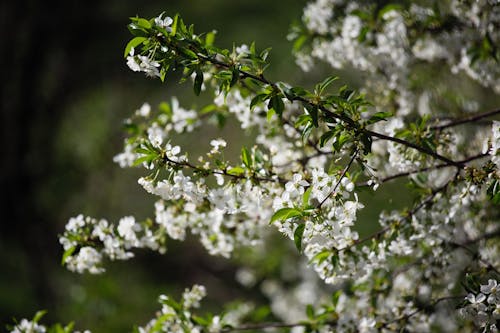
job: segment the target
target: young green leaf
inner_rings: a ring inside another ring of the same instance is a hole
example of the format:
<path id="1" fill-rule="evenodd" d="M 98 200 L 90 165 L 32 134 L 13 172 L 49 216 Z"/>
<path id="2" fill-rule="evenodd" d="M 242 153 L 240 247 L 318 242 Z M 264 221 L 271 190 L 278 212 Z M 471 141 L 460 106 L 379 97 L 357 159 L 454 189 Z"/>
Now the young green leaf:
<path id="1" fill-rule="evenodd" d="M 243 147 L 241 151 L 241 158 L 243 163 L 247 168 L 251 168 L 252 166 L 252 160 L 251 155 L 247 148 Z"/>
<path id="2" fill-rule="evenodd" d="M 273 214 L 272 219 L 271 217 L 270 224 L 271 224 L 276 221 L 281 220 L 281 221 L 289 219 L 295 217 L 301 216 L 302 214 L 303 213 L 299 210 L 294 208 L 281 208 Z"/>
<path id="3" fill-rule="evenodd" d="M 256 105 L 261 103 L 267 99 L 269 95 L 266 93 L 260 93 L 262 94 L 258 94 L 252 98 L 250 105 L 250 109 L 252 110 Z"/>
<path id="4" fill-rule="evenodd" d="M 195 95 L 197 95 L 198 96 L 200 94 L 204 79 L 203 72 L 199 70 L 195 72 L 197 73 L 196 74 L 193 87 Z"/>
<path id="5" fill-rule="evenodd" d="M 35 316 L 33 318 L 33 322 L 34 322 L 38 323 L 41 319 L 47 312 L 46 310 L 43 310 L 36 312 Z"/>
<path id="6" fill-rule="evenodd" d="M 297 249 L 300 253 L 302 250 L 302 241 L 305 228 L 305 223 L 300 223 L 296 228 L 294 232 L 294 242 Z"/>
<path id="7" fill-rule="evenodd" d="M 171 31 L 171 36 L 175 36 L 176 35 L 179 21 L 179 14 L 176 14 L 173 20 L 172 27 L 171 25 L 172 30 Z"/>
<path id="8" fill-rule="evenodd" d="M 277 115 L 281 116 L 284 110 L 284 104 L 280 96 L 279 95 L 275 95 L 273 96 L 272 96 L 268 104 L 268 109 L 274 109 Z"/>
<path id="9" fill-rule="evenodd" d="M 309 303 L 306 307 L 306 314 L 308 318 L 308 319 L 312 320 L 314 319 L 315 313 L 313 306 L 310 304 Z"/>
<path id="10" fill-rule="evenodd" d="M 245 170 L 243 168 L 239 167 L 234 167 L 232 168 L 231 168 L 226 171 L 228 173 L 226 174 L 237 176 L 243 175 L 245 172 Z"/>
<path id="11" fill-rule="evenodd" d="M 387 118 L 389 118 L 393 116 L 393 113 L 391 112 L 377 112 L 370 117 L 367 122 L 367 125 L 373 124 L 380 121 L 387 120 Z"/>
<path id="12" fill-rule="evenodd" d="M 145 37 L 135 37 L 127 43 L 127 44 L 124 51 L 124 58 L 126 58 L 129 54 L 132 48 L 135 48 L 142 43 L 148 39 Z"/>
<path id="13" fill-rule="evenodd" d="M 323 81 L 319 84 L 317 86 L 318 93 L 321 95 L 325 89 L 335 81 L 339 79 L 338 78 L 337 76 L 329 76 Z"/>
<path id="14" fill-rule="evenodd" d="M 61 261 L 61 265 L 63 265 L 65 264 L 68 257 L 69 257 L 73 254 L 77 247 L 73 246 L 71 247 L 65 251 L 62 257 Z"/>

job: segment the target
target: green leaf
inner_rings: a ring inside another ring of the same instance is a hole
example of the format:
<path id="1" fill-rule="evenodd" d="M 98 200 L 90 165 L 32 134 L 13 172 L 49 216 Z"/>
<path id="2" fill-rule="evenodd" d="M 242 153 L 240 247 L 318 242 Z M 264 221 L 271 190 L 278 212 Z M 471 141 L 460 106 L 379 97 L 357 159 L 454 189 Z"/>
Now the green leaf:
<path id="1" fill-rule="evenodd" d="M 241 151 L 241 159 L 243 163 L 246 167 L 251 168 L 252 166 L 252 160 L 251 155 L 247 148 L 243 147 Z"/>
<path id="2" fill-rule="evenodd" d="M 171 36 L 175 36 L 176 35 L 179 21 L 179 14 L 176 14 L 173 20 L 172 27 L 171 25 L 172 30 L 171 32 Z"/>
<path id="3" fill-rule="evenodd" d="M 145 37 L 135 37 L 127 43 L 127 44 L 124 51 L 124 58 L 126 58 L 129 54 L 132 48 L 134 48 L 146 41 L 148 39 Z"/>
<path id="4" fill-rule="evenodd" d="M 363 144 L 363 152 L 365 155 L 370 153 L 371 152 L 372 138 L 370 135 L 366 134 L 362 134 L 360 139 Z"/>
<path id="5" fill-rule="evenodd" d="M 335 131 L 331 130 L 323 134 L 320 138 L 320 147 L 324 147 L 325 144 L 335 135 Z"/>
<path id="6" fill-rule="evenodd" d="M 487 195 L 489 199 L 492 203 L 497 205 L 500 204 L 500 181 L 496 179 L 490 184 L 490 185 L 487 190 Z"/>
<path id="7" fill-rule="evenodd" d="M 143 18 L 135 18 L 134 20 L 137 25 L 142 28 L 147 29 L 151 29 L 152 26 L 150 22 L 147 20 Z"/>
<path id="8" fill-rule="evenodd" d="M 303 114 L 299 116 L 295 122 L 295 127 L 298 128 L 303 125 L 306 125 L 312 122 L 311 116 L 308 114 Z"/>
<path id="9" fill-rule="evenodd" d="M 262 93 L 253 97 L 250 104 L 250 109 L 252 110 L 256 105 L 261 103 L 267 99 L 269 95 L 266 93 Z"/>
<path id="10" fill-rule="evenodd" d="M 243 175 L 245 172 L 245 170 L 243 168 L 239 167 L 233 167 L 233 168 L 226 170 L 227 174 L 237 176 Z"/>
<path id="11" fill-rule="evenodd" d="M 313 306 L 311 305 L 313 304 L 308 304 L 306 307 L 306 313 L 307 317 L 311 320 L 313 320 L 315 315 Z"/>
<path id="12" fill-rule="evenodd" d="M 305 42 L 307 41 L 308 37 L 308 36 L 304 34 L 304 35 L 299 36 L 294 42 L 293 47 L 293 49 L 295 52 L 300 51 L 300 50 Z"/>
<path id="13" fill-rule="evenodd" d="M 312 186 L 308 186 L 310 187 L 304 192 L 302 199 L 302 204 L 304 208 L 307 208 L 309 204 L 309 201 L 310 195 L 312 191 Z"/>
<path id="14" fill-rule="evenodd" d="M 139 158 L 134 161 L 133 166 L 137 166 L 143 163 L 149 163 L 153 161 L 157 156 L 156 154 L 150 154 Z"/>
<path id="15" fill-rule="evenodd" d="M 337 142 L 336 140 L 333 144 L 333 148 L 337 151 L 340 151 L 345 144 L 346 143 L 351 139 L 351 136 L 349 132 L 344 131 L 338 136 L 337 137 Z"/>
<path id="16" fill-rule="evenodd" d="M 305 106 L 308 112 L 311 117 L 313 126 L 316 127 L 318 127 L 318 106 L 310 104 L 305 104 Z"/>
<path id="17" fill-rule="evenodd" d="M 33 321 L 37 323 L 38 323 L 41 319 L 47 312 L 47 310 L 41 310 L 37 312 L 36 313 L 32 320 Z"/>
<path id="18" fill-rule="evenodd" d="M 337 306 L 339 299 L 342 293 L 342 290 L 338 290 L 332 294 L 332 304 L 335 308 Z"/>
<path id="19" fill-rule="evenodd" d="M 355 94 L 355 91 L 348 89 L 349 88 L 345 85 L 339 89 L 339 97 L 345 100 L 345 101 L 349 101 Z"/>
<path id="20" fill-rule="evenodd" d="M 71 247 L 65 251 L 62 257 L 61 261 L 61 265 L 64 265 L 67 259 L 73 254 L 76 249 L 76 246 L 73 246 Z"/>
<path id="21" fill-rule="evenodd" d="M 65 326 L 64 329 L 64 333 L 69 333 L 73 332 L 74 326 L 75 325 L 74 322 L 71 322 Z"/>
<path id="22" fill-rule="evenodd" d="M 160 332 L 162 331 L 162 327 L 165 321 L 175 316 L 176 315 L 171 313 L 167 313 L 162 315 L 157 318 L 155 323 L 151 329 L 151 332 Z"/>
<path id="23" fill-rule="evenodd" d="M 199 316 L 195 315 L 192 316 L 193 321 L 199 325 L 208 327 L 210 325 L 211 321 Z"/>
<path id="24" fill-rule="evenodd" d="M 174 114 L 173 113 L 171 107 L 168 103 L 164 102 L 161 102 L 159 105 L 159 110 L 163 113 L 170 117 Z"/>
<path id="25" fill-rule="evenodd" d="M 65 332 L 61 324 L 60 323 L 56 323 L 51 327 L 49 327 L 47 332 L 50 333 L 65 333 Z"/>
<path id="26" fill-rule="evenodd" d="M 311 259 L 309 263 L 313 263 L 316 262 L 319 264 L 320 264 L 326 260 L 331 255 L 331 251 L 327 249 L 324 250 L 318 253 L 312 258 Z"/>
<path id="27" fill-rule="evenodd" d="M 267 111 L 267 114 L 266 118 L 269 123 L 272 119 L 272 117 L 276 112 L 273 110 L 275 109 L 271 109 Z"/>
<path id="28" fill-rule="evenodd" d="M 182 309 L 182 305 L 171 298 L 169 297 L 163 297 L 158 301 L 162 304 L 170 306 L 173 309 L 177 311 L 181 311 Z"/>
<path id="29" fill-rule="evenodd" d="M 302 212 L 300 210 L 293 208 L 282 208 L 280 209 L 274 213 L 270 221 L 270 224 L 278 220 L 286 220 L 295 217 L 301 216 Z"/>
<path id="30" fill-rule="evenodd" d="M 235 67 L 233 67 L 232 70 L 232 74 L 230 83 L 230 87 L 232 87 L 237 83 L 240 76 L 240 74 L 239 70 Z"/>
<path id="31" fill-rule="evenodd" d="M 312 95 L 310 92 L 301 87 L 294 87 L 290 89 L 290 93 L 297 96 L 304 97 L 311 97 Z"/>
<path id="32" fill-rule="evenodd" d="M 280 96 L 276 94 L 271 97 L 268 104 L 268 110 L 273 109 L 274 109 L 277 115 L 281 117 L 282 114 L 284 109 L 284 104 Z"/>
<path id="33" fill-rule="evenodd" d="M 332 83 L 337 80 L 338 80 L 338 77 L 336 76 L 329 76 L 317 86 L 318 90 L 318 93 L 321 95 L 324 90 Z"/>
<path id="34" fill-rule="evenodd" d="M 331 258 L 331 262 L 334 268 L 338 268 L 337 267 L 339 263 L 339 256 L 335 254 L 333 254 Z"/>
<path id="35" fill-rule="evenodd" d="M 195 95 L 197 96 L 200 94 L 202 86 L 204 79 L 203 72 L 199 70 L 195 72 L 197 73 L 196 74 L 193 87 Z"/>
<path id="36" fill-rule="evenodd" d="M 205 45 L 208 46 L 212 46 L 215 40 L 215 38 L 216 32 L 214 31 L 210 32 L 208 32 L 205 37 Z"/>
<path id="37" fill-rule="evenodd" d="M 300 223 L 296 228 L 294 232 L 294 242 L 297 249 L 300 253 L 302 250 L 302 241 L 305 228 L 305 223 Z"/>
<path id="38" fill-rule="evenodd" d="M 385 6 L 378 12 L 378 18 L 381 19 L 382 19 L 385 14 L 391 11 L 401 11 L 403 10 L 403 6 L 399 4 L 389 4 Z"/>
<path id="39" fill-rule="evenodd" d="M 188 57 L 192 59 L 196 59 L 198 58 L 196 54 L 196 53 L 191 50 L 187 48 L 183 48 L 182 50 L 181 48 L 181 52 Z"/>
<path id="40" fill-rule="evenodd" d="M 380 121 L 387 120 L 387 118 L 389 118 L 393 116 L 393 113 L 391 112 L 377 112 L 370 117 L 367 122 L 368 125 L 373 124 Z"/>

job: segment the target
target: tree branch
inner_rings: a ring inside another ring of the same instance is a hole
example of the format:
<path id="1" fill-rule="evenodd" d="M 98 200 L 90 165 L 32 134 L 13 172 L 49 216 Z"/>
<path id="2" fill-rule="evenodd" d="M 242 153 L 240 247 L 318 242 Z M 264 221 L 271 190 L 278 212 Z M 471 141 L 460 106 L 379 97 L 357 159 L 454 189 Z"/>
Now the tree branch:
<path id="1" fill-rule="evenodd" d="M 322 105 L 318 105 L 319 109 L 330 116 L 345 123 L 353 129 L 359 130 L 372 137 L 381 139 L 387 141 L 391 141 L 417 150 L 425 154 L 459 168 L 463 168 L 465 164 L 454 161 L 431 150 L 408 141 L 395 137 L 390 136 L 363 128 L 360 128 L 355 121 L 345 115 L 332 112 Z M 269 80 L 262 75 L 256 75 L 243 70 L 239 70 L 239 79 L 251 78 L 252 79 L 270 86 L 274 89 L 278 89 L 276 83 Z M 217 60 L 215 57 L 211 57 L 198 53 L 201 60 L 208 62 L 226 69 L 231 69 L 233 65 Z M 299 96 L 294 96 L 294 100 L 300 101 L 307 104 L 316 105 L 314 102 L 303 97 Z"/>
<path id="2" fill-rule="evenodd" d="M 481 119 L 491 117 L 500 114 L 500 109 L 496 109 L 496 110 L 489 111 L 477 114 L 471 115 L 461 118 L 453 120 L 445 124 L 433 126 L 429 129 L 436 130 L 441 130 L 452 127 L 468 123 L 477 121 Z"/>
<path id="3" fill-rule="evenodd" d="M 382 178 L 378 179 L 379 183 L 383 183 L 399 178 L 408 176 L 413 174 L 430 171 L 444 168 L 448 167 L 452 167 L 454 166 L 447 163 L 440 164 L 431 166 L 405 172 L 399 173 Z M 465 164 L 475 160 L 483 158 L 489 155 L 481 153 L 476 155 L 471 156 L 456 162 L 458 163 Z M 364 182 L 357 185 L 358 186 L 369 186 L 368 182 Z"/>

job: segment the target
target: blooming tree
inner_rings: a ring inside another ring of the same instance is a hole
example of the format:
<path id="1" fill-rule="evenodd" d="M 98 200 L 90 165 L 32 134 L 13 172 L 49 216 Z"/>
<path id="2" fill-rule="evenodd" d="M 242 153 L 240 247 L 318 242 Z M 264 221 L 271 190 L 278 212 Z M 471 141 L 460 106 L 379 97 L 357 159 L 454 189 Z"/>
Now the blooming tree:
<path id="1" fill-rule="evenodd" d="M 483 97 L 500 100 L 500 4 L 494 0 L 432 2 L 391 4 L 337 0 L 315 0 L 306 5 L 301 23 L 292 27 L 289 37 L 299 68 L 313 74 L 317 66 L 356 71 L 362 82 L 358 91 L 337 83 L 340 79 L 330 75 L 310 89 L 266 77 L 269 51 L 245 44 L 227 50 L 216 47 L 215 32 L 197 33 L 178 16 L 163 14 L 150 20 L 134 16 L 128 27 L 133 36 L 124 52 L 129 69 L 163 81 L 172 72 L 182 73 L 182 81 L 193 85 L 194 93 L 213 96 L 213 102 L 198 110 L 184 109 L 175 97 L 155 109 L 145 102 L 126 122 L 128 134 L 123 151 L 113 159 L 122 167 L 144 167 L 144 176 L 138 180 L 144 190 L 158 199 L 154 206 L 154 217 L 140 221 L 129 215 L 114 223 L 81 215 L 70 219 L 60 240 L 64 250 L 63 263 L 71 272 L 103 274 L 105 261 L 130 259 L 139 247 L 165 253 L 168 239 L 184 240 L 187 234 L 195 235 L 209 254 L 229 258 L 238 248 L 261 246 L 277 230 L 290 240 L 302 257 L 293 264 L 301 281 L 292 286 L 266 279 L 260 287 L 269 298 L 275 322 L 248 322 L 252 307 L 246 303 L 217 315 L 195 313 L 207 291 L 197 284 L 183 293 L 180 302 L 162 294 L 159 299 L 161 309 L 151 321 L 138 328 L 137 332 L 218 332 L 278 330 L 301 332 L 497 332 L 500 318 L 500 231 L 498 205 L 500 201 L 500 122 L 492 120 L 500 111 Z M 371 202 L 360 202 L 360 191 L 382 193 L 387 183 L 406 178 L 407 190 L 415 199 L 412 205 L 397 211 L 384 211 L 379 215 L 377 232 L 361 237 L 357 213 Z M 215 137 L 200 143 L 207 152 L 193 158 L 179 145 L 178 134 L 197 131 L 215 118 L 222 124 L 227 116 L 238 120 L 242 130 L 256 132 L 253 145 L 246 146 Z M 25 319 L 12 326 L 12 332 L 72 332 L 72 325 L 47 327 L 39 324 L 40 314 L 30 321 Z M 256 283 L 250 267 L 240 269 L 237 278 L 243 285 Z M 232 161 L 223 154 L 228 146 L 242 148 L 238 161 Z"/>

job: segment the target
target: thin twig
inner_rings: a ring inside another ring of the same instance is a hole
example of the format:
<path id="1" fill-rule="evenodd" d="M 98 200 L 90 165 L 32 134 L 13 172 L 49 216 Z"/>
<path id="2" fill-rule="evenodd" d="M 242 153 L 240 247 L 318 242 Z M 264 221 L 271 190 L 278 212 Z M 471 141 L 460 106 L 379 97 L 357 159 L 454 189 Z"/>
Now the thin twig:
<path id="1" fill-rule="evenodd" d="M 405 177 L 410 175 L 429 171 L 436 170 L 448 167 L 452 167 L 454 166 L 447 163 L 442 163 L 444 164 L 440 164 L 426 167 L 405 172 L 399 173 L 382 178 L 377 180 L 380 183 L 384 183 L 398 178 Z M 460 163 L 465 164 L 475 160 L 483 158 L 490 155 L 481 153 L 476 155 L 471 156 L 456 162 Z M 364 182 L 357 185 L 358 186 L 369 186 L 368 182 Z"/>
<path id="2" fill-rule="evenodd" d="M 436 130 L 441 130 L 452 127 L 460 125 L 467 123 L 476 122 L 476 121 L 481 119 L 491 117 L 500 114 L 500 109 L 496 109 L 496 110 L 489 111 L 477 114 L 470 115 L 465 117 L 453 120 L 445 124 L 433 126 L 429 129 Z"/>
<path id="3" fill-rule="evenodd" d="M 334 193 L 335 193 L 339 186 L 342 180 L 345 176 L 352 164 L 356 158 L 359 151 L 359 148 L 357 148 L 353 154 L 348 164 L 344 169 L 341 175 L 332 191 L 322 200 L 316 208 L 319 209 L 330 196 Z"/>
<path id="4" fill-rule="evenodd" d="M 334 113 L 323 106 L 319 105 L 319 109 L 333 118 L 344 122 L 352 128 L 363 132 L 372 137 L 401 144 L 414 149 L 459 168 L 465 167 L 462 163 L 456 162 L 431 150 L 408 141 L 395 137 L 390 136 L 363 128 L 358 128 L 357 123 L 346 115 Z M 250 78 L 259 82 L 269 85 L 274 89 L 278 89 L 277 85 L 263 76 L 265 75 L 256 75 L 243 70 L 239 70 L 240 79 Z M 205 55 L 198 53 L 198 56 L 203 60 L 227 69 L 231 69 L 232 65 L 218 60 L 213 57 L 209 57 Z M 294 100 L 300 101 L 304 103 L 315 105 L 312 101 L 300 96 L 294 96 Z"/>

